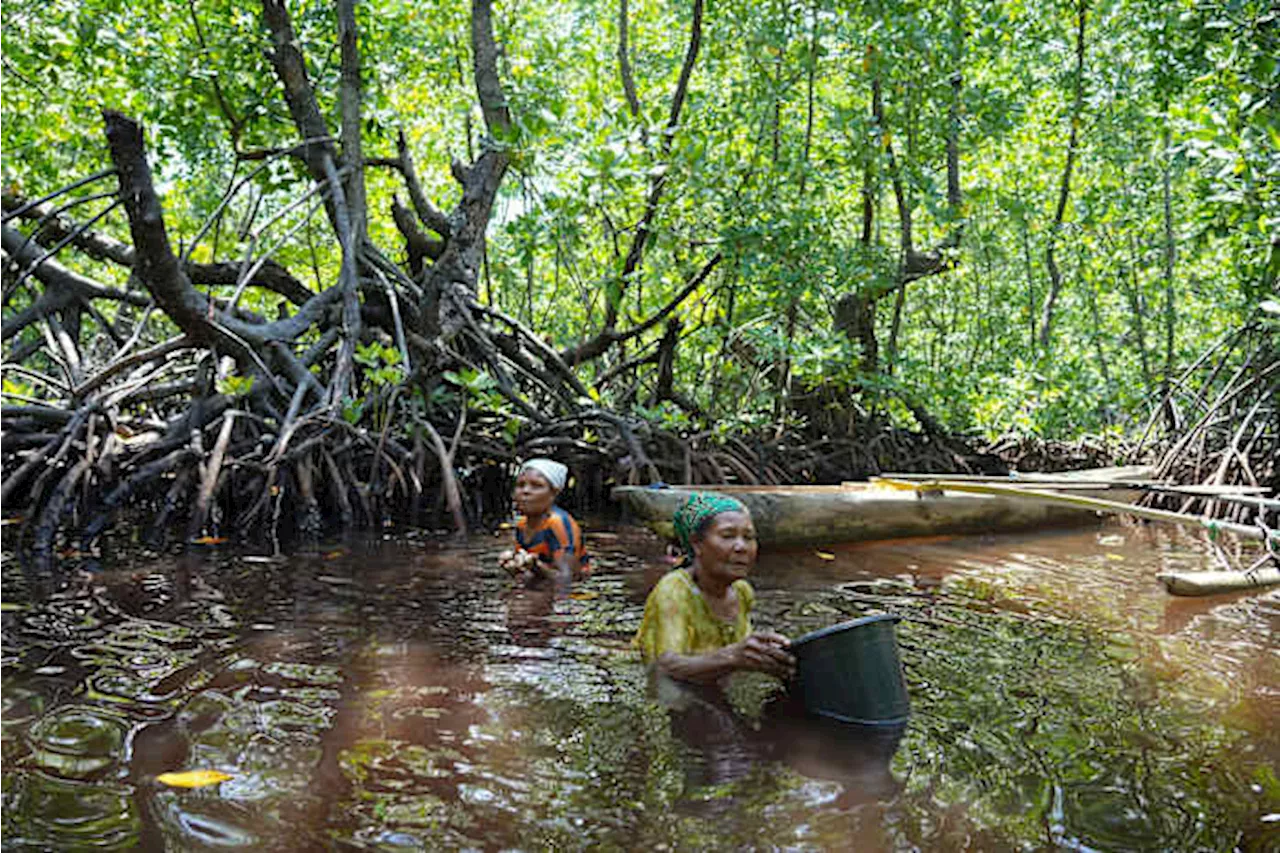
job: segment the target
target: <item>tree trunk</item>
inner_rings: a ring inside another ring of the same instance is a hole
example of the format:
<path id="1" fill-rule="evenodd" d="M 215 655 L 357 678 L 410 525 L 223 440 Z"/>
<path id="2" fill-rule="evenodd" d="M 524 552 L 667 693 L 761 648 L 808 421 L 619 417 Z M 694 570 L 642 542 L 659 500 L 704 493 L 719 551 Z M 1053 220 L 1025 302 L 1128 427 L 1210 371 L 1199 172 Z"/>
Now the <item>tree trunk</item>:
<path id="1" fill-rule="evenodd" d="M 874 46 L 868 46 L 863 67 L 870 77 L 872 90 L 871 109 L 878 144 L 882 146 L 899 215 L 900 255 L 898 274 L 890 280 L 865 286 L 858 292 L 844 294 L 836 302 L 833 325 L 862 347 L 861 367 L 866 373 L 878 370 L 878 346 L 875 327 L 875 302 L 889 294 L 899 291 L 912 281 L 946 272 L 953 264 L 952 251 L 959 246 L 964 231 L 959 155 L 960 113 L 963 93 L 962 67 L 965 39 L 963 0 L 951 0 L 952 40 L 951 100 L 946 142 L 947 199 L 950 222 L 949 230 L 934 248 L 923 251 L 915 250 L 912 215 L 913 203 L 903 177 L 887 127 L 881 89 L 880 71 Z M 872 181 L 864 173 L 862 235 L 864 247 L 870 240 L 873 216 L 873 207 L 868 187 Z M 908 137 L 913 136 L 912 117 L 908 116 Z M 895 313 L 900 324 L 900 297 Z M 908 153 L 915 148 L 909 143 Z M 896 331 L 891 334 L 896 344 Z"/>
<path id="2" fill-rule="evenodd" d="M 1173 409 L 1170 394 L 1175 358 L 1175 284 L 1174 273 L 1176 258 L 1172 216 L 1170 135 L 1168 109 L 1166 104 L 1166 120 L 1162 135 L 1162 177 L 1164 236 L 1164 301 L 1165 349 L 1161 385 L 1161 397 L 1166 401 L 1165 410 L 1167 426 L 1172 431 L 1177 428 L 1177 419 Z"/>
<path id="3" fill-rule="evenodd" d="M 665 169 L 651 178 L 645 206 L 617 280 L 606 287 L 606 314 L 603 327 L 595 336 L 563 351 L 560 357 L 568 364 L 575 365 L 597 358 L 618 342 L 630 338 L 631 334 L 617 334 L 616 327 L 625 291 L 633 276 L 640 270 L 645 247 L 651 235 L 654 221 L 666 185 Z M 660 144 L 660 165 L 664 167 L 669 157 L 701 43 L 704 0 L 694 0 L 689 38 L 684 59 L 673 96 L 669 116 Z"/>
<path id="4" fill-rule="evenodd" d="M 1067 203 L 1069 198 L 1072 172 L 1077 152 L 1078 130 L 1081 119 L 1084 91 L 1085 32 L 1087 9 L 1087 0 L 1078 0 L 1073 101 L 1069 117 L 1069 130 L 1066 157 L 1053 219 L 1047 239 L 1045 260 L 1050 282 L 1041 313 L 1039 333 L 1040 349 L 1047 351 L 1050 347 L 1054 308 L 1062 287 L 1062 277 L 1055 256 L 1057 242 L 1063 227 Z"/>

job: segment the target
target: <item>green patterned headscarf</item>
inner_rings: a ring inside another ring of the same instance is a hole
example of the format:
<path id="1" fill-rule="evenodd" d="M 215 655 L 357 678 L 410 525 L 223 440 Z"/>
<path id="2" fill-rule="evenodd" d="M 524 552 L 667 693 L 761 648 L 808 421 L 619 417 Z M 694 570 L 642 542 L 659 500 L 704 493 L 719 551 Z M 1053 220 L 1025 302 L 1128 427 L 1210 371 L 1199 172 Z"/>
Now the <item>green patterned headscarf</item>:
<path id="1" fill-rule="evenodd" d="M 694 492 L 679 506 L 674 514 L 673 521 L 675 533 L 680 545 L 688 555 L 692 555 L 691 539 L 712 517 L 725 512 L 740 512 L 749 514 L 745 505 L 734 498 L 719 494 L 703 492 Z"/>

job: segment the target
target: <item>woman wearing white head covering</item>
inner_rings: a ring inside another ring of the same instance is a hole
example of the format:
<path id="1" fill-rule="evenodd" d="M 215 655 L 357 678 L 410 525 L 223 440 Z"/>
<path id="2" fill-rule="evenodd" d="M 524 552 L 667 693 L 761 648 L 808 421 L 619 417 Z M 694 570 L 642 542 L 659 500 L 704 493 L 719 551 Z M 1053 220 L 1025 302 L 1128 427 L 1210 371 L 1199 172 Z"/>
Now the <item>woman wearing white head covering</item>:
<path id="1" fill-rule="evenodd" d="M 564 464 L 545 458 L 535 458 L 526 461 L 519 470 L 513 495 L 516 506 L 521 515 L 517 522 L 515 531 L 517 548 L 500 556 L 500 564 L 509 571 L 531 581 L 553 573 L 560 582 L 567 584 L 576 572 L 588 573 L 590 568 L 580 527 L 570 514 L 555 504 L 555 499 L 567 483 L 568 469 Z"/>
<path id="2" fill-rule="evenodd" d="M 568 470 L 564 464 L 546 458 L 535 458 L 527 460 L 521 467 L 520 473 L 531 470 L 541 473 L 557 493 L 563 490 L 567 480 Z"/>

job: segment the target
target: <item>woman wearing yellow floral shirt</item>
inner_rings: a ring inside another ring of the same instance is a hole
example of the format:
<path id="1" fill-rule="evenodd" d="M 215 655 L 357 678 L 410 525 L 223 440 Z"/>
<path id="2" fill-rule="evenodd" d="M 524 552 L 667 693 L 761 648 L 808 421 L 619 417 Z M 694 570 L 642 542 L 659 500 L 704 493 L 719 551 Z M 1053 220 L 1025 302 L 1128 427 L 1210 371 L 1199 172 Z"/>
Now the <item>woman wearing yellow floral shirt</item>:
<path id="1" fill-rule="evenodd" d="M 686 553 L 685 561 L 662 578 L 648 596 L 643 621 L 634 641 L 646 662 L 655 666 L 657 671 L 683 682 L 711 683 L 736 670 L 753 670 L 788 679 L 796 666 L 786 637 L 770 631 L 753 632 L 750 619 L 755 594 L 745 578 L 757 557 L 756 534 L 748 509 L 739 501 L 722 495 L 694 492 L 677 510 L 674 517 L 675 532 Z"/>

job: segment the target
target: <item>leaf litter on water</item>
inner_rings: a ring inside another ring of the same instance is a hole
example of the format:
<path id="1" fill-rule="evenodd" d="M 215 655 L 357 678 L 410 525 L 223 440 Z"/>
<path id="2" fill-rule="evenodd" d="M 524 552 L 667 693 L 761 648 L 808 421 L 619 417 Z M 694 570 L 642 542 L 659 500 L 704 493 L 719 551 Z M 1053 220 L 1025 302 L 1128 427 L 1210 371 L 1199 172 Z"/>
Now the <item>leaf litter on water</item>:
<path id="1" fill-rule="evenodd" d="M 172 787 L 193 789 L 204 787 L 235 778 L 231 775 L 216 770 L 202 769 L 188 771 L 167 773 L 157 776 L 155 780 L 163 784 Z"/>

